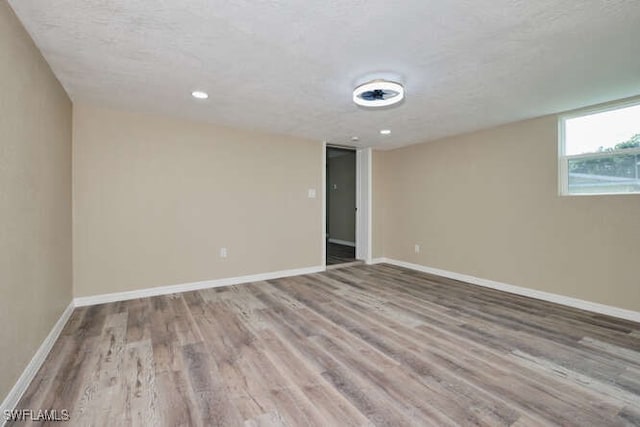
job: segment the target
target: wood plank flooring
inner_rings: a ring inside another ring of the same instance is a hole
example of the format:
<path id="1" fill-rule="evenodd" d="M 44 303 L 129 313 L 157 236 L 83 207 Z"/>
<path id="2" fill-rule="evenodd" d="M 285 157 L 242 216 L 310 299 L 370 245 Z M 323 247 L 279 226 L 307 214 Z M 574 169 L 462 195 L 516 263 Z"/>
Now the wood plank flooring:
<path id="1" fill-rule="evenodd" d="M 137 426 L 363 426 L 456 425 L 519 426 L 570 425 L 583 426 L 640 425 L 640 324 L 599 315 L 382 264 L 338 269 L 322 273 L 76 309 L 45 363 L 21 401 L 19 409 L 69 409 L 71 421 L 55 425 L 100 426 L 130 425 Z"/>
<path id="2" fill-rule="evenodd" d="M 356 248 L 344 245 L 333 243 L 327 241 L 326 246 L 326 265 L 333 265 L 352 262 L 356 261 L 355 254 Z"/>

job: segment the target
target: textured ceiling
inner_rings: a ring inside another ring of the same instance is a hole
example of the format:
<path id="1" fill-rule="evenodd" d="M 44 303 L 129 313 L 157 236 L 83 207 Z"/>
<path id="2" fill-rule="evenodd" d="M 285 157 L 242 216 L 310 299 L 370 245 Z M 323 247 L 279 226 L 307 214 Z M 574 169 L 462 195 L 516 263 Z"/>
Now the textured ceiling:
<path id="1" fill-rule="evenodd" d="M 640 0 L 409 0 L 394 2 L 387 0 L 56 0 L 9 0 L 11 4 L 73 100 L 135 110 L 162 113 L 227 125 L 274 132 L 351 145 L 351 136 L 359 136 L 358 145 L 390 148 L 434 139 L 522 119 L 640 94 Z M 406 87 L 407 97 L 401 106 L 381 111 L 364 110 L 351 103 L 352 88 L 366 77 L 379 74 L 399 77 Z M 209 101 L 196 101 L 189 95 L 194 88 L 210 92 Z M 393 129 L 390 136 L 379 136 L 380 128 Z"/>

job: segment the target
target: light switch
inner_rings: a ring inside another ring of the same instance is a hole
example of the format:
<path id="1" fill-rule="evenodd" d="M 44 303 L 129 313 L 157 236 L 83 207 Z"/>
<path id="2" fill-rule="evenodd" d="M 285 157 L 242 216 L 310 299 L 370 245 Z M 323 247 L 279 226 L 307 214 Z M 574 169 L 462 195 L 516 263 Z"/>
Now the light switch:
<path id="1" fill-rule="evenodd" d="M 314 189 L 308 189 L 308 198 L 316 198 L 316 190 Z"/>

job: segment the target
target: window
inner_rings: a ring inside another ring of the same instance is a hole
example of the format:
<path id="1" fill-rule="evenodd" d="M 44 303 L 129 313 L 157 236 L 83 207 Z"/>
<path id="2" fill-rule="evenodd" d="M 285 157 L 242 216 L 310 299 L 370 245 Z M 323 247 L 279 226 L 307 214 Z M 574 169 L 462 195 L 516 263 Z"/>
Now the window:
<path id="1" fill-rule="evenodd" d="M 559 120 L 559 167 L 560 193 L 564 195 L 629 194 L 640 194 L 640 100 L 632 103 L 619 104 L 609 108 L 561 116 Z"/>

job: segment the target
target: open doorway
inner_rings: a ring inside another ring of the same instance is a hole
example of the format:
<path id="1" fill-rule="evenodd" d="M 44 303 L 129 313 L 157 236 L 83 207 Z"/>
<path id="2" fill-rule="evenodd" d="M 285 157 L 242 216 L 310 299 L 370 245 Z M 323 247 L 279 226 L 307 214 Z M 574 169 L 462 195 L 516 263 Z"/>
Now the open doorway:
<path id="1" fill-rule="evenodd" d="M 357 178 L 356 151 L 352 149 L 327 146 L 326 152 L 326 266 L 355 262 L 356 258 L 357 196 Z"/>

